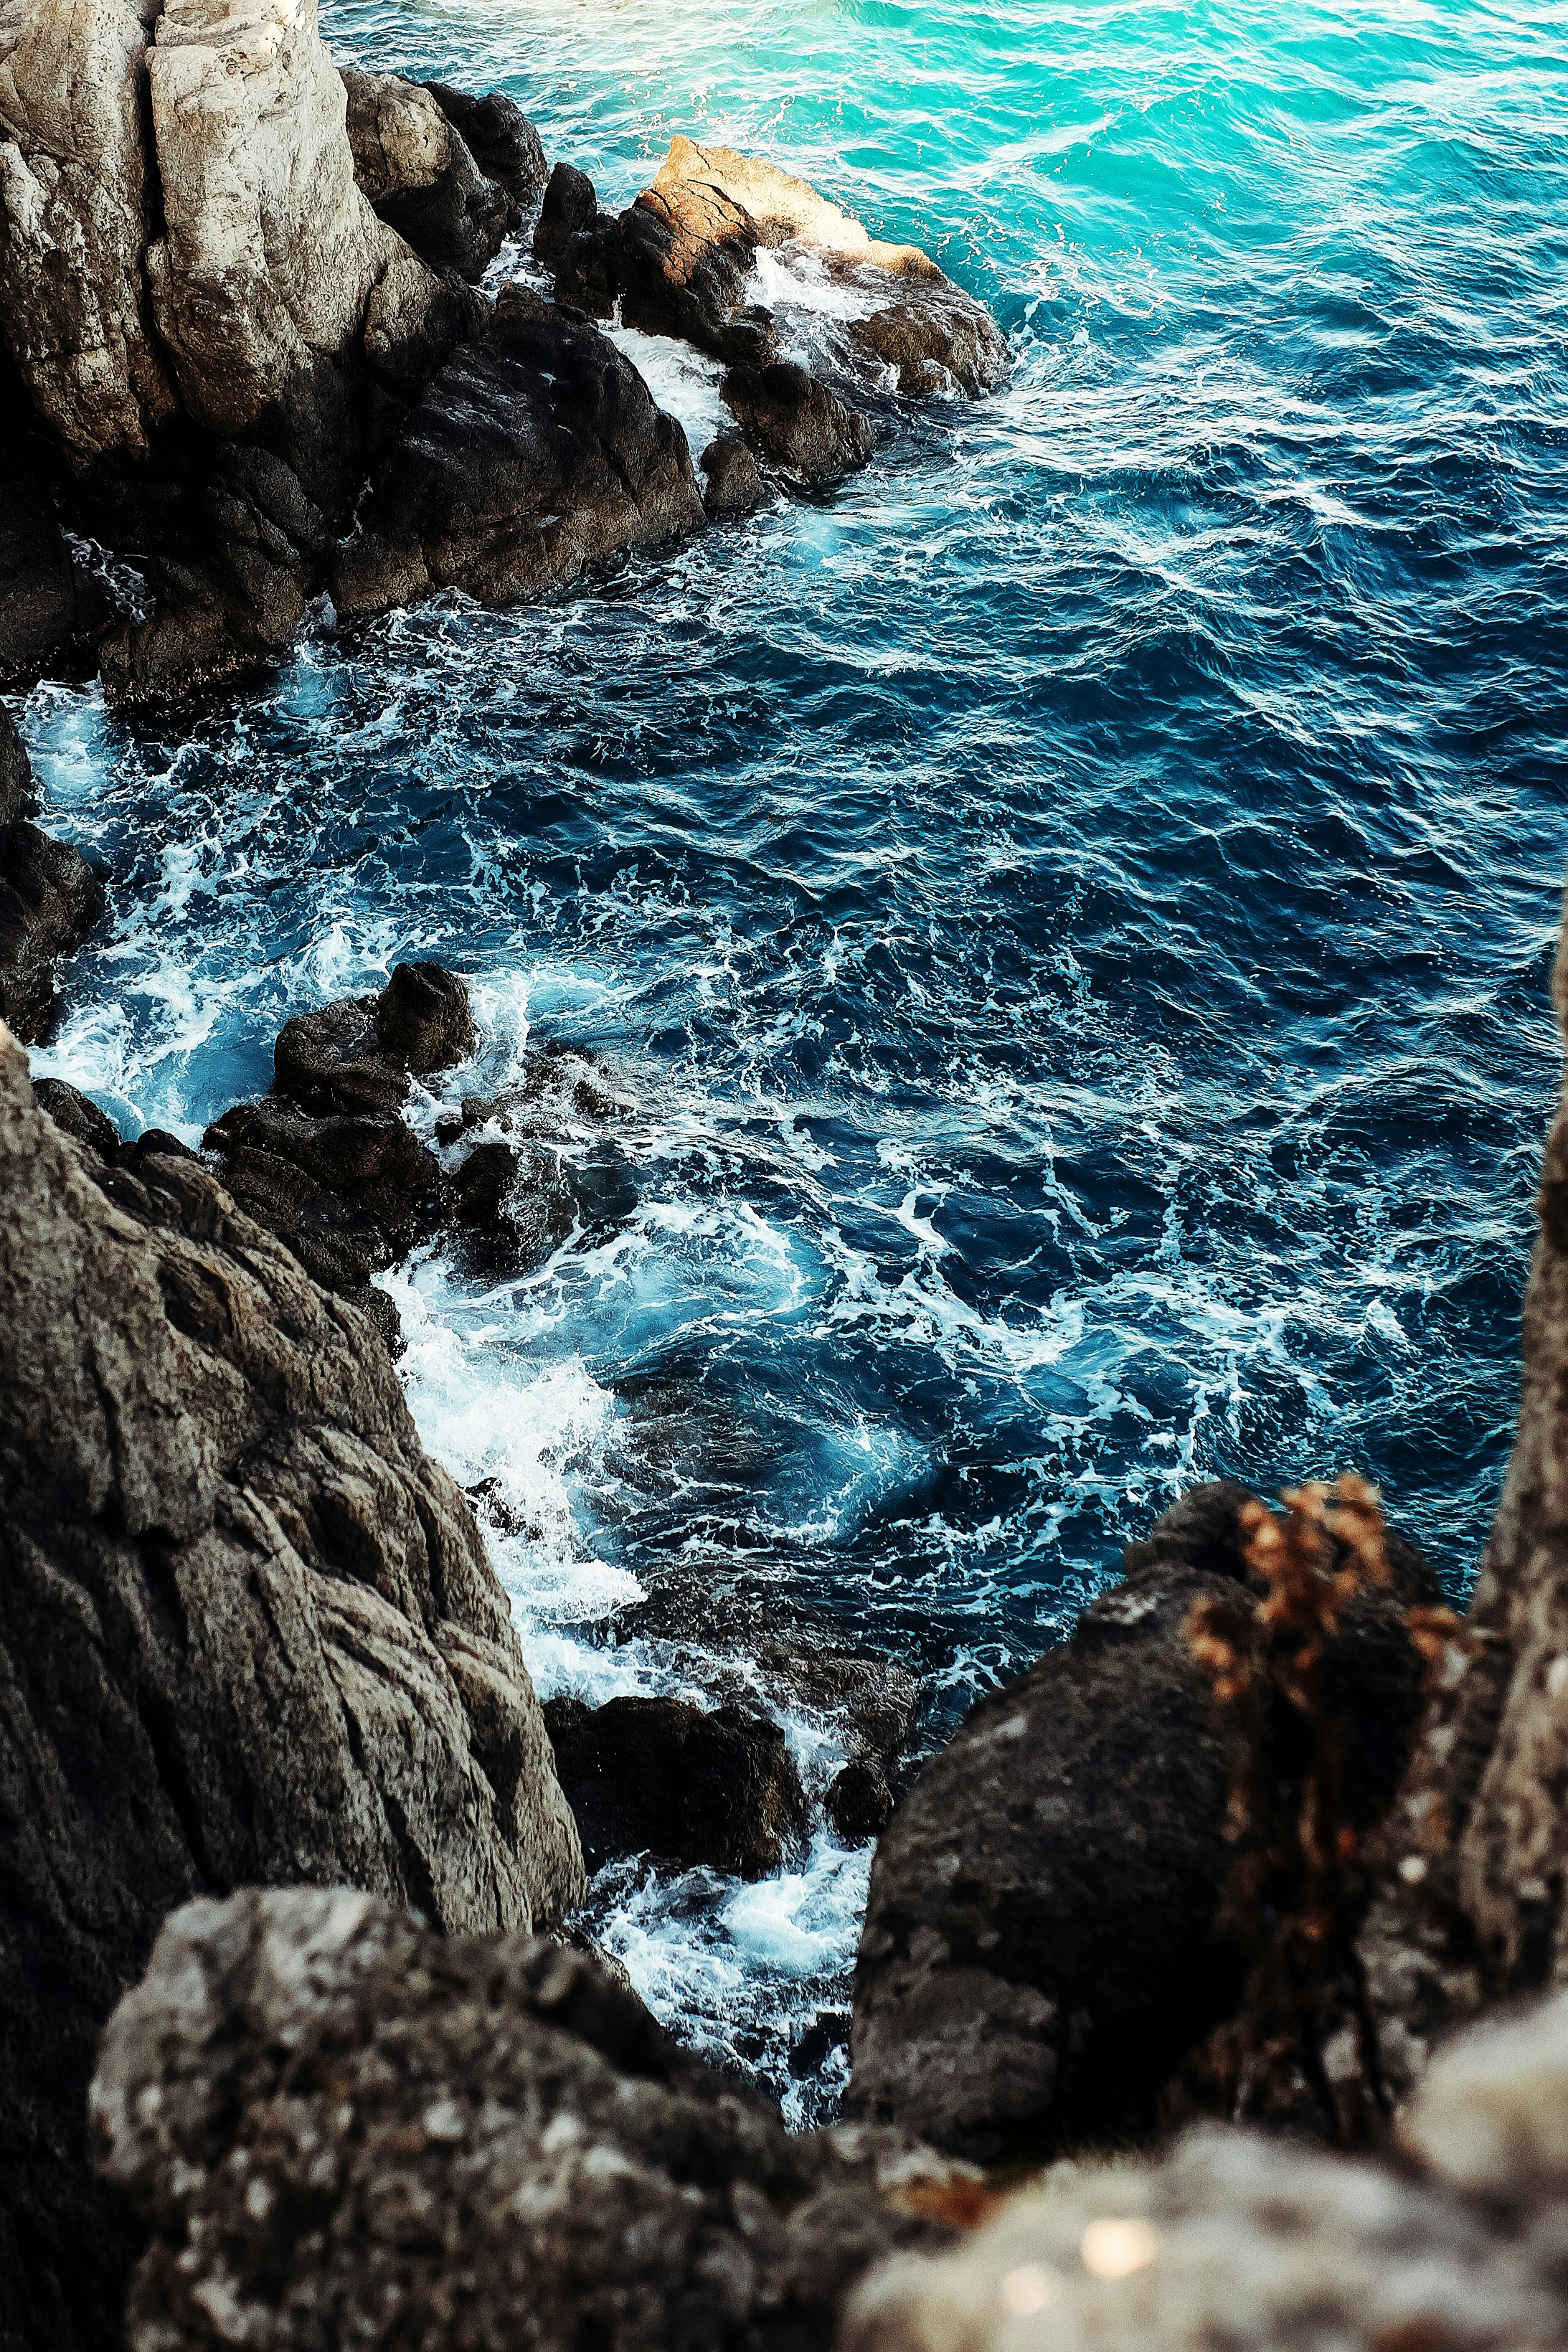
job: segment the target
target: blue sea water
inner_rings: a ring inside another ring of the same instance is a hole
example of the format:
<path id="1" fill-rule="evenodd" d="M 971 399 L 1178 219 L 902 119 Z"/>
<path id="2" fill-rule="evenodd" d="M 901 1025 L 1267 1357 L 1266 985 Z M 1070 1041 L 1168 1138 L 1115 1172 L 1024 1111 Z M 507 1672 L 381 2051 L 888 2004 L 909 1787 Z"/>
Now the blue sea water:
<path id="1" fill-rule="evenodd" d="M 833 498 L 778 507 L 536 610 L 487 614 L 453 599 L 309 644 L 274 677 L 170 719 L 116 719 L 92 690 L 40 688 L 22 712 L 54 824 L 111 866 L 113 928 L 69 972 L 70 1019 L 37 1065 L 86 1084 L 122 1122 L 184 1132 L 268 1079 L 270 1040 L 288 1014 L 432 954 L 472 976 L 486 1045 L 444 1094 L 489 1090 L 532 1033 L 588 1045 L 622 1076 L 642 1203 L 626 1233 L 489 1289 L 429 1253 L 392 1277 L 411 1339 L 404 1376 L 428 1444 L 508 1505 L 493 1545 L 544 1688 L 702 1687 L 657 1643 L 613 1644 L 616 1609 L 668 1576 L 816 1608 L 922 1675 L 929 1742 L 987 1685 L 1056 1638 L 1157 1510 L 1194 1478 L 1365 1470 L 1458 1592 L 1473 1569 L 1507 1454 L 1531 1188 L 1559 1060 L 1545 993 L 1568 819 L 1568 12 L 1448 0 L 1196 6 L 748 0 L 329 0 L 322 22 L 345 59 L 510 91 L 614 204 L 631 196 L 678 130 L 773 155 L 891 236 L 919 241 L 998 315 L 1015 359 L 998 394 L 920 412 Z M 800 2032 L 844 2000 L 866 1864 L 826 1836 L 760 1886 L 623 1864 L 595 1885 L 595 1924 L 690 2038 L 752 2063 L 803 2119 L 831 2101 L 843 2062 L 789 2073 Z M 791 1737 L 818 1785 L 843 1753 L 836 1726 L 792 1714 Z"/>

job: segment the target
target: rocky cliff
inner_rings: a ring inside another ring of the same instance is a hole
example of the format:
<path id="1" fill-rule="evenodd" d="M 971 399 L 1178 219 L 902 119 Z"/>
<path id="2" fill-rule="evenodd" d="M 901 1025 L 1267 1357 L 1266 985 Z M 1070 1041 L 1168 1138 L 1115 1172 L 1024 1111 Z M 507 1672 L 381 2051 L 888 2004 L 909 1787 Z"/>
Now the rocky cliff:
<path id="1" fill-rule="evenodd" d="M 538 136 L 510 100 L 337 69 L 320 37 L 314 0 L 0 0 L 0 412 L 15 409 L 27 444 L 26 480 L 0 492 L 0 682 L 100 665 L 110 698 L 129 704 L 172 697 L 287 651 L 313 598 L 327 588 L 344 615 L 371 614 L 450 587 L 495 604 L 545 593 L 629 548 L 662 546 L 758 503 L 765 483 L 816 487 L 865 462 L 902 398 L 982 391 L 1003 373 L 1005 351 L 988 316 L 915 249 L 879 246 L 858 222 L 769 163 L 677 140 L 653 185 L 620 216 L 600 215 L 590 183 L 563 165 L 549 183 Z M 621 306 L 626 320 L 723 354 L 733 431 L 699 453 L 599 325 Z M 847 324 L 803 354 L 786 314 L 760 305 L 748 272 L 764 248 L 795 267 L 840 280 Z M 66 546 L 61 518 L 141 566 L 152 614 L 116 618 Z M 562 299 L 502 283 L 494 300 L 477 285 L 539 210 L 533 253 Z"/>
<path id="2" fill-rule="evenodd" d="M 510 1619 L 466 1501 L 420 1447 L 386 1352 L 355 1307 L 324 1294 L 191 1156 L 153 1138 L 110 1164 L 37 1106 L 22 1049 L 0 1029 L 0 2339 L 9 2347 L 100 2346 L 111 2340 L 132 2243 L 124 2221 L 90 2184 L 83 2137 L 86 2089 L 101 2022 L 145 1963 L 163 1917 L 183 1899 L 256 1882 L 357 1885 L 454 1931 L 540 1927 L 560 1917 L 582 1889 L 581 1853 Z"/>

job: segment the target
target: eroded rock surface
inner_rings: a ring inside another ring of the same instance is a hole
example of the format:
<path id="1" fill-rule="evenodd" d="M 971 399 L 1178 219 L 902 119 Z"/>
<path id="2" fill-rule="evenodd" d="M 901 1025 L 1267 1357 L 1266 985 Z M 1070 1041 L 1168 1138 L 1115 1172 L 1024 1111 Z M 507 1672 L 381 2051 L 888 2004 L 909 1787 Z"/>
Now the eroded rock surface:
<path id="1" fill-rule="evenodd" d="M 185 1907 L 165 1927 L 146 1979 L 119 2009 L 92 2092 L 94 2136 L 106 2176 L 133 2204 L 151 2233 L 127 2314 L 129 2352 L 184 2352 L 242 2341 L 258 2352 L 316 2352 L 384 2336 L 393 2313 L 399 2337 L 432 2352 L 595 2347 L 603 2352 L 795 2352 L 832 2344 L 845 2293 L 880 2253 L 949 2235 L 917 2211 L 946 2177 L 939 2161 L 887 2134 L 847 2132 L 789 2136 L 767 2101 L 681 2053 L 630 1992 L 584 1954 L 523 1936 L 439 1938 L 362 1896 L 256 1893 Z"/>
<path id="2" fill-rule="evenodd" d="M 376 76 L 343 69 L 348 126 L 356 183 L 377 214 L 429 267 L 479 278 L 545 180 L 538 137 L 516 106 L 500 95 L 472 100 L 443 85 L 416 85 L 394 76 Z M 463 125 L 471 129 L 486 160 L 482 167 L 464 133 Z"/>
<path id="3" fill-rule="evenodd" d="M 561 1916 L 583 1886 L 580 1851 L 504 1599 L 465 1499 L 421 1450 L 390 1362 L 354 1308 L 321 1291 L 189 1153 L 151 1136 L 110 1164 L 36 1106 L 20 1047 L 0 1034 L 0 2337 L 9 2346 L 100 2347 L 113 2339 L 130 2239 L 89 2179 L 83 2138 L 84 2097 L 101 2021 L 144 1963 L 166 1911 L 189 1896 L 256 1882 L 355 1883 L 457 1930 L 537 1926 Z"/>
<path id="4" fill-rule="evenodd" d="M 988 2158 L 1149 2127 L 1163 2086 L 1195 2043 L 1237 2003 L 1243 1968 L 1215 1918 L 1232 1856 L 1223 1831 L 1240 1727 L 1217 1715 L 1184 1630 L 1193 1604 L 1247 1580 L 1235 1521 L 1246 1490 L 1218 1484 L 1192 1490 L 1127 1557 L 1125 1580 L 1092 1602 L 1070 1640 L 973 1709 L 952 1743 L 919 1773 L 877 1849 L 857 1970 L 851 2110 L 900 2122 L 936 2144 Z M 1328 1668 L 1332 1712 L 1344 1722 L 1357 1826 L 1375 1824 L 1397 1790 L 1420 1706 L 1420 1664 L 1405 1630 L 1402 1604 L 1437 1597 L 1431 1573 L 1409 1546 L 1390 1538 L 1393 1589 L 1364 1591 L 1346 1613 Z"/>
<path id="5" fill-rule="evenodd" d="M 26 753 L 9 714 L 0 709 L 0 1016 L 24 1043 L 40 1042 L 50 1033 L 59 1014 L 59 1002 L 53 968 L 55 961 L 83 942 L 104 912 L 105 894 L 100 877 L 78 850 L 49 836 L 23 814 L 31 804 L 31 775 Z"/>

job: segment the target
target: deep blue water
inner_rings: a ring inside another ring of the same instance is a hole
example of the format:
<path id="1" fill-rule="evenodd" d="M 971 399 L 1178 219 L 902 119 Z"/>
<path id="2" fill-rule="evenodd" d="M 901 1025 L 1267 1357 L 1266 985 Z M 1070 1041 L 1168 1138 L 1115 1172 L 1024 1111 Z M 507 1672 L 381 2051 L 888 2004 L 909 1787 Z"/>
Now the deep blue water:
<path id="1" fill-rule="evenodd" d="M 1507 1449 L 1531 1189 L 1559 1060 L 1545 993 L 1565 843 L 1568 557 L 1568 16 L 1560 5 L 1058 6 L 426 5 L 332 0 L 328 37 L 360 63 L 509 89 L 614 203 L 632 194 L 677 129 L 765 151 L 941 263 L 996 310 L 1016 358 L 999 395 L 927 410 L 829 501 L 781 507 L 542 609 L 490 615 L 450 601 L 308 646 L 279 677 L 171 720 L 124 723 L 86 691 L 41 688 L 22 713 L 56 824 L 112 866 L 114 936 L 78 960 L 68 1025 L 38 1064 L 85 1083 L 122 1121 L 184 1130 L 265 1082 L 280 1021 L 418 952 L 471 974 L 488 1045 L 448 1095 L 489 1088 L 531 1030 L 591 1045 L 625 1077 L 643 1204 L 626 1235 L 490 1293 L 429 1257 L 400 1274 L 409 1391 L 428 1441 L 465 1479 L 498 1476 L 525 1527 L 495 1545 L 545 1686 L 653 1688 L 671 1669 L 657 1648 L 605 1649 L 616 1604 L 668 1573 L 816 1602 L 927 1676 L 928 1736 L 1056 1634 L 1158 1508 L 1194 1477 L 1366 1470 L 1459 1591 L 1475 1565 Z M 829 1841 L 760 1890 L 626 1865 L 598 1887 L 595 1917 L 656 2000 L 701 2042 L 742 2049 L 782 2084 L 790 2037 L 842 1992 L 865 1865 Z M 793 1727 L 816 1778 L 835 1762 L 832 1727 Z"/>

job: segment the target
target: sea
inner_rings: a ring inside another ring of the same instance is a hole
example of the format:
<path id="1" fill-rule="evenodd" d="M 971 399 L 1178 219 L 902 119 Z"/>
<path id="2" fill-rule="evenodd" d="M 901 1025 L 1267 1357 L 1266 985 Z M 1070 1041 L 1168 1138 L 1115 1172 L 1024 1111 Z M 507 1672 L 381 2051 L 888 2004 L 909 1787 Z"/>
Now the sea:
<path id="1" fill-rule="evenodd" d="M 1132 1539 L 1192 1482 L 1364 1472 L 1458 1597 L 1478 1562 L 1509 1445 L 1533 1186 L 1561 1059 L 1547 994 L 1568 828 L 1568 10 L 1527 0 L 1224 0 L 1187 6 L 1052 0 L 322 0 L 323 30 L 342 61 L 509 92 L 611 206 L 629 201 L 679 131 L 773 157 L 890 237 L 921 244 L 1004 327 L 1012 368 L 993 396 L 911 409 L 858 476 L 519 611 L 484 612 L 455 595 L 350 630 L 324 608 L 286 667 L 183 710 L 117 718 L 95 688 L 43 686 L 18 706 L 51 826 L 110 873 L 110 923 L 65 971 L 68 1017 L 34 1066 L 85 1087 L 129 1134 L 153 1124 L 184 1136 L 265 1086 L 284 1019 L 429 957 L 468 976 L 483 1044 L 410 1111 L 426 1132 L 458 1098 L 502 1087 L 531 1043 L 569 1040 L 615 1074 L 638 1205 L 524 1278 L 481 1278 L 431 1247 L 386 1276 L 409 1339 L 400 1370 L 419 1430 L 479 1504 L 541 1691 L 712 1695 L 736 1664 L 635 1630 L 643 1596 L 661 1592 L 902 1662 L 920 1680 L 916 1757 L 943 1741 L 975 1698 L 1064 1636 Z M 822 1830 L 755 1884 L 633 1857 L 595 1879 L 588 1924 L 688 2042 L 771 2085 L 801 2126 L 834 2112 L 868 1853 Z M 675 344 L 625 344 L 697 442 L 716 420 L 712 371 Z M 820 1795 L 847 1752 L 842 1722 L 775 1698 L 807 1786 Z"/>

